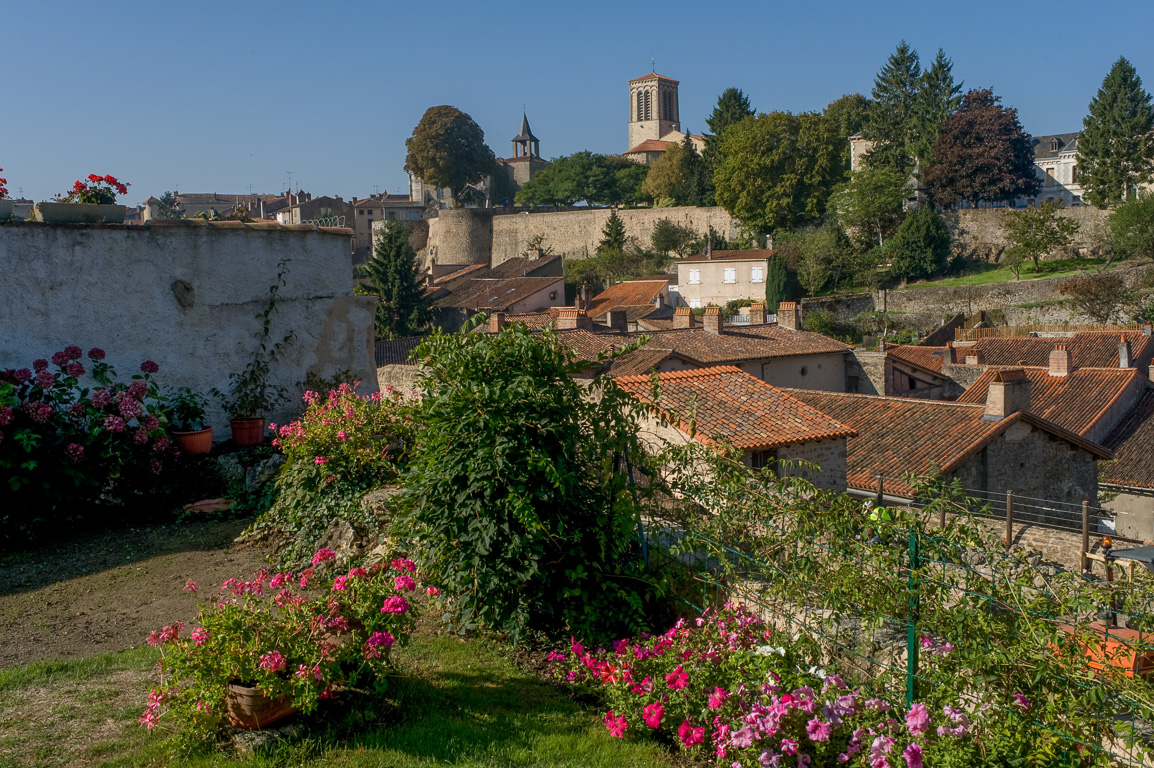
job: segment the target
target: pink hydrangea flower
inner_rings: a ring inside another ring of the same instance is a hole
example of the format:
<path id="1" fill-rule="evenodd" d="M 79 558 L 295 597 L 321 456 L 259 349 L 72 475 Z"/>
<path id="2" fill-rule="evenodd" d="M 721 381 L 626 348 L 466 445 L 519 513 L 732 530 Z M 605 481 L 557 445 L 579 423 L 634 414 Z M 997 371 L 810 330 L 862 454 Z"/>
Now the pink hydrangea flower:
<path id="1" fill-rule="evenodd" d="M 140 369 L 142 372 L 148 374 L 157 373 L 159 369 L 158 364 L 150 360 L 146 360 L 141 364 Z"/>
<path id="2" fill-rule="evenodd" d="M 65 454 L 72 463 L 80 463 L 84 458 L 84 448 L 76 443 L 70 443 L 65 449 Z"/>
<path id="3" fill-rule="evenodd" d="M 103 427 L 110 432 L 119 433 L 124 431 L 127 425 L 124 419 L 119 416 L 114 415 L 110 415 L 103 421 Z"/>
<path id="4" fill-rule="evenodd" d="M 37 373 L 35 377 L 35 381 L 36 385 L 43 389 L 49 389 L 53 387 L 56 381 L 55 377 L 51 372 L 44 370 Z"/>
<path id="5" fill-rule="evenodd" d="M 664 716 L 663 705 L 659 702 L 653 702 L 643 708 L 643 720 L 648 727 L 655 729 L 659 727 Z"/>
<path id="6" fill-rule="evenodd" d="M 141 380 L 135 380 L 128 386 L 127 390 L 128 396 L 138 400 L 143 398 L 147 394 L 148 386 L 146 382 Z"/>
<path id="7" fill-rule="evenodd" d="M 91 399 L 91 401 L 94 408 L 101 409 L 107 406 L 111 401 L 111 395 L 109 391 L 105 389 L 100 389 L 93 392 Z"/>
<path id="8" fill-rule="evenodd" d="M 4 426 L 10 424 L 13 419 L 14 415 L 13 409 L 8 406 L 0 407 L 0 426 Z"/>
<path id="9" fill-rule="evenodd" d="M 65 373 L 71 377 L 79 377 L 84 375 L 86 371 L 83 365 L 78 362 L 71 362 L 64 367 Z"/>
<path id="10" fill-rule="evenodd" d="M 47 359 L 42 358 L 34 360 L 33 365 L 33 371 L 38 373 L 47 370 L 49 363 Z"/>
<path id="11" fill-rule="evenodd" d="M 22 384 L 31 380 L 33 376 L 33 372 L 27 368 L 23 368 L 12 371 L 11 374 L 17 383 Z"/>
<path id="12" fill-rule="evenodd" d="M 93 348 L 88 351 L 87 355 L 90 360 L 95 361 L 100 361 L 106 357 L 106 353 L 102 349 L 98 348 Z"/>

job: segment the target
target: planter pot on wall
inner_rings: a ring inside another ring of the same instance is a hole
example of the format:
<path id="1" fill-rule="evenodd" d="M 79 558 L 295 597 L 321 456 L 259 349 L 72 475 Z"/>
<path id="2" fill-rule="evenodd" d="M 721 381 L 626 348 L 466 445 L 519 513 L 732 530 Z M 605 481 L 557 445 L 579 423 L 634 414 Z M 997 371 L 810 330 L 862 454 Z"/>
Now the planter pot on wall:
<path id="1" fill-rule="evenodd" d="M 208 427 L 202 430 L 183 432 L 173 432 L 173 436 L 177 444 L 184 453 L 190 455 L 206 455 L 211 452 L 213 440 L 213 427 Z"/>
<path id="2" fill-rule="evenodd" d="M 233 441 L 239 447 L 251 447 L 261 445 L 264 440 L 265 419 L 235 419 L 230 421 Z"/>
<path id="3" fill-rule="evenodd" d="M 226 697 L 226 705 L 229 722 L 234 726 L 247 729 L 257 729 L 266 727 L 296 712 L 289 697 L 271 699 L 254 687 L 233 683 L 229 685 Z"/>
<path id="4" fill-rule="evenodd" d="M 46 223 L 66 223 L 70 224 L 85 223 L 123 223 L 126 215 L 126 207 L 122 205 L 110 204 L 64 203 L 52 203 L 47 202 L 35 204 L 35 218 Z"/>
<path id="5" fill-rule="evenodd" d="M 10 218 L 14 209 L 14 202 L 8 198 L 4 200 L 0 200 L 0 222 L 3 222 Z"/>

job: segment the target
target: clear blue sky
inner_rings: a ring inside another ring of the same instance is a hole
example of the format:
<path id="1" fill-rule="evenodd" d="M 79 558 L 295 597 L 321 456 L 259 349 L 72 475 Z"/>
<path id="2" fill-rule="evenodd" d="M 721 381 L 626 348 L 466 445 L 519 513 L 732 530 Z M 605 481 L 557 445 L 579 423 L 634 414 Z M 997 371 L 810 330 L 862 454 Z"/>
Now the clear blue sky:
<path id="1" fill-rule="evenodd" d="M 818 110 L 843 93 L 869 93 L 876 72 L 903 37 L 929 62 L 940 46 L 954 61 L 954 75 L 969 87 L 993 87 L 1033 135 L 1079 130 L 1087 106 L 1112 63 L 1123 54 L 1135 65 L 1148 91 L 1154 89 L 1154 2 L 1121 2 L 821 2 L 479 2 L 104 2 L 0 0 L 0 48 L 4 53 L 4 84 L 0 89 L 0 160 L 11 194 L 46 200 L 89 173 L 111 173 L 131 183 L 127 204 L 169 191 L 282 192 L 288 181 L 317 195 L 365 196 L 375 189 L 405 193 L 404 142 L 428 106 L 451 104 L 474 116 L 498 156 L 509 156 L 524 105 L 546 158 L 582 150 L 612 153 L 626 150 L 627 80 L 649 72 L 651 55 L 659 73 L 680 80 L 682 127 L 700 133 L 719 93 L 731 85 L 744 90 L 757 110 Z"/>

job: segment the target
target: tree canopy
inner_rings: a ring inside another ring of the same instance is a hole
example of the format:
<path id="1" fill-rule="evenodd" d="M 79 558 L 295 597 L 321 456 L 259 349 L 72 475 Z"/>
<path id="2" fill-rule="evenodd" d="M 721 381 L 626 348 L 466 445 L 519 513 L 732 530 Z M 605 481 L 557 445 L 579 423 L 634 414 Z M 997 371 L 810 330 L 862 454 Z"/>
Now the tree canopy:
<path id="1" fill-rule="evenodd" d="M 771 228 L 791 227 L 818 219 L 823 213 L 832 188 L 843 175 L 843 165 L 834 128 L 825 117 L 816 113 L 773 112 L 744 120 L 727 129 L 720 148 L 723 158 L 714 174 L 717 202 L 748 226 Z"/>
<path id="2" fill-rule="evenodd" d="M 1020 278 L 1020 265 L 1027 259 L 1031 259 L 1037 272 L 1041 257 L 1059 248 L 1069 245 L 1072 236 L 1079 228 L 1078 222 L 1057 215 L 1060 204 L 1050 200 L 1039 206 L 1032 206 L 1021 211 L 1009 210 L 1003 213 L 1002 227 L 1009 245 L 1004 252 L 1004 260 L 1014 273 L 1016 278 Z"/>
<path id="3" fill-rule="evenodd" d="M 174 193 L 170 191 L 166 191 L 158 200 L 158 218 L 162 220 L 173 220 L 183 218 L 183 213 L 178 199 Z"/>
<path id="4" fill-rule="evenodd" d="M 901 221 L 903 203 L 909 192 L 907 185 L 907 175 L 885 166 L 876 168 L 866 167 L 855 173 L 850 181 L 836 187 L 831 197 L 831 206 L 836 210 L 837 218 L 844 226 L 869 232 L 872 237 L 876 237 L 877 245 L 883 245 L 886 237 L 891 234 Z"/>
<path id="5" fill-rule="evenodd" d="M 572 205 L 580 200 L 592 205 L 612 205 L 637 202 L 641 197 L 641 184 L 648 171 L 648 167 L 633 162 L 619 155 L 609 156 L 583 151 L 571 155 L 554 158 L 547 167 L 537 173 L 523 185 L 516 197 L 517 204 L 534 206 L 541 205 Z"/>
<path id="6" fill-rule="evenodd" d="M 655 200 L 667 199 L 672 201 L 677 191 L 684 184 L 684 167 L 683 156 L 684 150 L 681 144 L 672 144 L 654 162 L 650 163 L 648 173 L 642 185 L 641 190 L 644 195 Z"/>
<path id="7" fill-rule="evenodd" d="M 427 326 L 432 316 L 432 303 L 423 290 L 415 259 L 415 254 L 409 241 L 410 231 L 408 225 L 401 221 L 391 220 L 383 223 L 381 234 L 370 259 L 358 267 L 359 276 L 368 279 L 369 287 L 358 286 L 358 293 L 375 295 L 379 298 L 375 318 L 376 338 L 393 339 L 415 336 Z"/>
<path id="8" fill-rule="evenodd" d="M 1141 80 L 1131 63 L 1123 57 L 1115 62 L 1089 106 L 1089 114 L 1083 119 L 1083 129 L 1078 138 L 1078 164 L 1079 180 L 1088 201 L 1100 207 L 1119 202 L 1134 193 L 1137 185 L 1150 181 L 1154 172 L 1154 141 L 1151 137 L 1154 121 L 1150 94 L 1143 89 Z"/>
<path id="9" fill-rule="evenodd" d="M 941 124 L 960 106 L 962 99 L 962 83 L 955 83 L 952 72 L 952 60 L 946 57 L 943 50 L 939 49 L 931 66 L 924 71 L 920 79 L 916 110 L 917 132 L 913 145 L 914 156 L 923 168 L 932 162 L 932 148 L 939 134 Z"/>
<path id="10" fill-rule="evenodd" d="M 653 250 L 667 254 L 672 251 L 682 258 L 692 254 L 699 234 L 689 226 L 678 224 L 667 218 L 661 218 L 655 225 L 651 240 Z"/>
<path id="11" fill-rule="evenodd" d="M 849 138 L 862 131 L 870 109 L 870 101 L 864 96 L 858 93 L 844 95 L 833 101 L 824 108 L 823 114 L 830 122 L 841 146 L 842 163 L 848 175 L 851 166 L 851 149 Z"/>
<path id="12" fill-rule="evenodd" d="M 885 246 L 885 252 L 890 260 L 890 275 L 897 278 L 916 279 L 932 276 L 941 272 L 947 267 L 950 249 L 950 237 L 948 228 L 941 216 L 932 206 L 922 205 L 908 215 L 892 238 Z"/>
<path id="13" fill-rule="evenodd" d="M 727 128 L 755 115 L 748 98 L 740 89 L 732 87 L 722 92 L 712 113 L 705 121 L 710 133 L 704 134 L 705 147 L 703 153 L 706 168 L 712 173 L 719 161 L 718 150 L 721 137 Z"/>
<path id="14" fill-rule="evenodd" d="M 943 122 L 933 150 L 934 161 L 924 172 L 923 179 L 935 204 L 946 206 L 965 200 L 976 207 L 981 200 L 1011 202 L 1015 197 L 1035 195 L 1042 184 L 1036 175 L 1030 138 L 1019 123 L 1016 108 L 1000 106 L 1000 100 L 990 89 L 973 89 L 965 95 L 958 110 Z"/>
<path id="15" fill-rule="evenodd" d="M 428 108 L 406 143 L 407 153 L 404 169 L 429 185 L 450 189 L 455 205 L 461 193 L 469 185 L 479 182 L 496 169 L 495 155 L 485 143 L 483 132 L 470 116 L 452 106 L 438 106 Z"/>
<path id="16" fill-rule="evenodd" d="M 1136 257 L 1154 258 L 1154 192 L 1141 191 L 1136 195 L 1115 206 L 1108 220 L 1110 245 L 1115 255 L 1121 258 Z"/>

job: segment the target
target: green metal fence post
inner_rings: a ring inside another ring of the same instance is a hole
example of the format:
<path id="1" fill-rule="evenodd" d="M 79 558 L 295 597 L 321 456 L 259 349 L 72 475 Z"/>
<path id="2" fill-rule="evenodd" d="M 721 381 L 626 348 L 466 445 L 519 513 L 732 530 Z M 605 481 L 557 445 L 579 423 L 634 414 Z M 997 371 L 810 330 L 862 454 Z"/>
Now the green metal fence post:
<path id="1" fill-rule="evenodd" d="M 916 531 L 911 530 L 909 534 L 909 609 L 907 639 L 907 664 L 906 701 L 907 709 L 912 706 L 917 698 L 916 686 L 917 682 L 919 654 L 918 629 L 919 590 L 918 573 L 920 566 L 920 558 L 918 536 Z"/>

